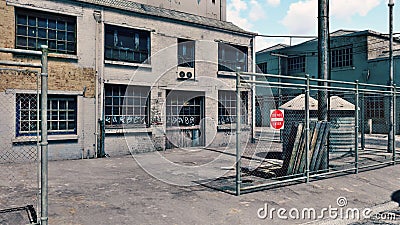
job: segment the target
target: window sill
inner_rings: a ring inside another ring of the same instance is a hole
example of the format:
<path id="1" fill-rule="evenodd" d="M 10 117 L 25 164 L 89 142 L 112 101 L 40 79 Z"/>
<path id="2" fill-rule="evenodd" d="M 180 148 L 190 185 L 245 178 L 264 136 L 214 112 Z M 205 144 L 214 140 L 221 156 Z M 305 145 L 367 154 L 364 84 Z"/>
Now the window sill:
<path id="1" fill-rule="evenodd" d="M 49 135 L 48 137 L 48 141 L 56 141 L 73 140 L 78 140 L 78 135 Z M 36 142 L 37 141 L 37 137 L 35 136 L 20 136 L 13 139 L 12 140 L 13 143 L 32 142 Z M 40 136 L 39 139 L 40 141 Z"/>
<path id="2" fill-rule="evenodd" d="M 151 64 L 137 63 L 133 63 L 118 61 L 109 60 L 105 60 L 104 62 L 105 64 L 114 65 L 123 66 L 134 67 L 143 68 L 152 69 Z"/>
<path id="3" fill-rule="evenodd" d="M 339 71 L 354 70 L 355 70 L 355 67 L 339 67 L 341 68 L 337 67 L 339 68 L 332 68 L 332 72 Z"/>
<path id="4" fill-rule="evenodd" d="M 106 128 L 105 131 L 106 134 L 121 134 L 138 133 L 150 133 L 152 132 L 152 128 L 126 128 L 128 129 L 120 128 Z"/>
<path id="5" fill-rule="evenodd" d="M 184 126 L 180 127 L 178 126 L 174 127 L 170 127 L 166 128 L 167 131 L 171 131 L 186 130 L 191 130 L 200 129 L 200 126 L 198 125 L 194 125 L 196 126 Z"/>
<path id="6" fill-rule="evenodd" d="M 51 58 L 56 58 L 67 59 L 78 60 L 78 56 L 77 55 L 67 54 L 54 53 L 50 53 L 47 55 Z"/>

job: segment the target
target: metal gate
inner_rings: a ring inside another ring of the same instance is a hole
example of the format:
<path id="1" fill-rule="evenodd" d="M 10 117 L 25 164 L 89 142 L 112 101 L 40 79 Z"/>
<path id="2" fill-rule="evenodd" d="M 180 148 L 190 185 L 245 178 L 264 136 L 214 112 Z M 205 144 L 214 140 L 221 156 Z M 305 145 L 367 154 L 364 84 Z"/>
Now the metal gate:
<path id="1" fill-rule="evenodd" d="M 2 193 L 7 193 L 2 199 L 0 207 L 0 224 L 11 222 L 13 224 L 40 223 L 37 219 L 36 211 L 41 211 L 41 216 L 40 220 L 43 224 L 47 224 L 47 110 L 42 110 L 42 108 L 47 108 L 47 47 L 43 46 L 42 52 L 36 51 L 9 49 L 0 48 L 0 52 L 21 55 L 32 55 L 42 62 L 40 63 L 33 63 L 9 61 L 0 61 L 1 68 L 0 69 L 0 165 L 1 175 L 0 184 Z M 20 192 L 27 193 L 21 197 Z"/>

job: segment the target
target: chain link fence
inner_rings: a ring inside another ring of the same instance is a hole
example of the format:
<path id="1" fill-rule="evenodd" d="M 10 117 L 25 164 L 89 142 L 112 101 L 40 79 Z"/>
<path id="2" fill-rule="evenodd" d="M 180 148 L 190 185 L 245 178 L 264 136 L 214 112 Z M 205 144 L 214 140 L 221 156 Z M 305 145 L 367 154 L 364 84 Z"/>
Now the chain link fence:
<path id="1" fill-rule="evenodd" d="M 0 168 L 2 172 L 0 182 L 1 193 L 4 193 L 9 196 L 0 201 L 0 209 L 19 207 L 23 205 L 34 205 L 35 208 L 39 208 L 39 177 L 38 168 L 39 156 L 38 152 L 39 148 L 38 141 L 40 117 L 40 113 L 38 101 L 38 89 L 40 84 L 38 78 L 39 73 L 35 71 L 0 68 L 0 116 Z M 30 221 L 21 217 L 26 217 L 25 212 L 12 217 L 13 223 L 20 217 L 22 223 L 26 223 Z M 6 214 L 0 214 L 0 224 L 7 224 L 7 218 Z M 23 198 L 19 198 L 17 195 L 22 192 L 27 194 Z M 32 179 L 24 179 L 24 177 L 29 177 Z M 9 197 L 15 195 L 15 198 Z"/>
<path id="2" fill-rule="evenodd" d="M 230 177 L 230 184 L 236 182 L 236 188 L 233 192 L 238 195 L 243 192 L 247 192 L 288 183 L 303 182 L 332 176 L 336 174 L 357 173 L 361 170 L 387 165 L 393 165 L 399 157 L 399 152 L 390 148 L 390 143 L 396 143 L 395 147 L 400 147 L 399 138 L 395 136 L 399 133 L 397 118 L 398 118 L 397 95 L 394 91 L 396 87 L 349 82 L 322 80 L 307 77 L 297 77 L 262 74 L 240 73 L 241 78 L 239 83 L 237 92 L 241 92 L 247 89 L 251 89 L 254 96 L 248 114 L 252 116 L 252 134 L 248 140 L 243 140 L 244 132 L 242 128 L 238 134 L 241 140 L 235 154 L 240 156 L 237 162 L 236 177 Z M 395 135 L 389 135 L 390 117 L 394 118 Z M 391 101 L 395 102 L 394 111 L 390 110 Z M 326 101 L 325 111 L 318 108 Z"/>

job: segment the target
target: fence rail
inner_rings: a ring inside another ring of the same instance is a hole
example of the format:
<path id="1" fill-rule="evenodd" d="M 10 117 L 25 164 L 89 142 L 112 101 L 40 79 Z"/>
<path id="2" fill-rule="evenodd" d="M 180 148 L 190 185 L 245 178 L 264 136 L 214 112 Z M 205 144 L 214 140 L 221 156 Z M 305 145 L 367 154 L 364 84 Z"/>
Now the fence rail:
<path id="1" fill-rule="evenodd" d="M 255 100 L 249 109 L 254 111 L 248 114 L 254 116 L 252 127 L 254 132 L 247 138 L 249 134 L 241 128 L 240 115 L 236 124 L 236 162 L 235 195 L 289 182 L 307 182 L 314 178 L 318 178 L 340 173 L 357 173 L 361 170 L 386 165 L 393 165 L 399 161 L 399 154 L 397 149 L 400 145 L 396 137 L 399 123 L 395 123 L 400 110 L 397 106 L 399 92 L 395 86 L 361 83 L 357 81 L 352 82 L 311 78 L 307 75 L 302 77 L 242 72 L 237 72 L 236 77 L 237 86 L 236 93 L 239 99 L 243 88 L 251 87 Z M 318 121 L 318 94 L 321 90 L 328 95 L 328 121 Z M 278 130 L 273 129 L 271 121 L 278 120 L 271 117 L 271 110 L 277 109 L 284 112 L 284 125 L 282 129 Z M 394 136 L 389 139 L 389 119 L 394 120 Z M 240 113 L 242 106 L 238 100 L 235 110 Z M 394 104 L 393 111 L 388 111 L 391 100 Z M 315 85 L 323 82 L 324 86 Z M 388 146 L 394 146 L 392 151 Z"/>

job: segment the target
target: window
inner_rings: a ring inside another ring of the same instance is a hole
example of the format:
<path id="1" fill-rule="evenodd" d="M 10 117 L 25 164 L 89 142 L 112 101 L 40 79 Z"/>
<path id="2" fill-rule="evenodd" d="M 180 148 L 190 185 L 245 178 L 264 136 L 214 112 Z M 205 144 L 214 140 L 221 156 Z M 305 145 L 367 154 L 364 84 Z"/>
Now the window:
<path id="1" fill-rule="evenodd" d="M 292 57 L 288 58 L 288 73 L 290 74 L 297 73 L 301 73 L 305 72 L 305 56 L 299 56 L 297 57 Z"/>
<path id="2" fill-rule="evenodd" d="M 352 47 L 341 47 L 343 48 L 334 49 L 332 50 L 331 55 L 331 64 L 332 68 L 350 67 L 353 66 L 353 52 Z"/>
<path id="3" fill-rule="evenodd" d="M 235 91 L 219 91 L 218 94 L 218 125 L 236 123 L 236 96 L 237 96 Z M 241 92 L 241 98 L 242 102 L 241 111 L 241 120 L 242 124 L 247 124 L 247 119 L 248 115 L 247 111 L 248 105 L 248 92 Z"/>
<path id="4" fill-rule="evenodd" d="M 203 115 L 202 111 L 204 99 L 204 93 L 183 91 L 169 91 L 167 94 L 166 115 L 167 125 L 169 127 L 179 126 L 183 127 L 199 125 Z"/>
<path id="5" fill-rule="evenodd" d="M 365 101 L 365 119 L 378 118 L 385 118 L 384 111 L 384 98 L 383 96 L 371 95 L 367 95 L 364 97 Z"/>
<path id="6" fill-rule="evenodd" d="M 194 68 L 195 54 L 195 41 L 191 41 L 182 39 L 178 39 L 178 66 L 183 67 L 187 67 Z"/>
<path id="7" fill-rule="evenodd" d="M 31 10 L 16 9 L 16 48 L 34 50 L 40 50 L 40 45 L 47 45 L 50 52 L 69 54 L 76 54 L 76 17 L 67 16 L 44 12 L 39 12 Z"/>
<path id="8" fill-rule="evenodd" d="M 77 108 L 76 97 L 60 95 L 48 95 L 48 131 L 49 135 L 54 134 L 76 134 L 77 128 L 76 118 L 77 116 Z M 37 130 L 37 124 L 39 120 L 39 126 L 40 124 L 41 113 L 37 111 L 37 95 L 33 94 L 17 94 L 16 99 L 16 118 L 17 136 L 30 135 L 35 135 Z"/>
<path id="9" fill-rule="evenodd" d="M 257 72 L 260 73 L 267 74 L 267 62 L 263 62 L 265 63 L 261 63 L 257 64 Z"/>
<path id="10" fill-rule="evenodd" d="M 148 60 L 150 56 L 150 32 L 148 31 L 138 30 L 129 28 L 113 26 L 114 25 L 105 25 L 105 60 L 112 60 L 129 62 L 138 63 L 150 63 L 146 60 Z"/>
<path id="11" fill-rule="evenodd" d="M 248 48 L 243 46 L 231 45 L 222 43 L 218 43 L 218 70 L 221 71 L 235 72 L 236 71 L 238 67 L 240 67 L 240 71 L 244 71 L 247 72 L 247 58 Z"/>
<path id="12" fill-rule="evenodd" d="M 123 127 L 127 128 L 132 127 L 149 127 L 149 104 L 150 88 L 148 87 L 133 86 L 121 85 L 115 85 L 107 84 L 105 87 L 105 124 L 107 128 L 119 128 Z"/>

